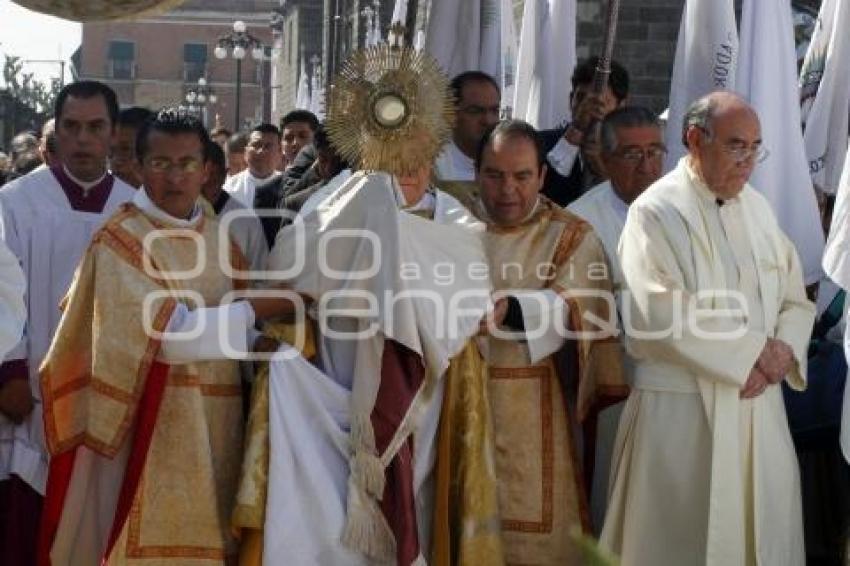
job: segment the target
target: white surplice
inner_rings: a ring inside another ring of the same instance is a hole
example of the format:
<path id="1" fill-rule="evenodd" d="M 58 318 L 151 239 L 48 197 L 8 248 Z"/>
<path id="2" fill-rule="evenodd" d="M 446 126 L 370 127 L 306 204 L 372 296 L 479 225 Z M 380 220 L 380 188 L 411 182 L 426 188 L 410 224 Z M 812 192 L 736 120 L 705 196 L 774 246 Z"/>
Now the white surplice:
<path id="1" fill-rule="evenodd" d="M 257 186 L 270 182 L 281 174 L 276 171 L 267 177 L 261 178 L 254 176 L 248 168 L 237 174 L 226 179 L 223 189 L 229 193 L 246 207 L 252 209 L 254 208 L 254 200 Z"/>
<path id="2" fill-rule="evenodd" d="M 797 364 L 785 379 L 795 390 L 805 387 L 806 352 L 815 308 L 806 298 L 799 260 L 793 246 L 779 228 L 766 200 L 747 184 L 739 195 L 719 206 L 713 193 L 698 179 L 684 157 L 675 170 L 651 186 L 631 206 L 618 251 L 628 291 L 624 302 L 628 348 L 636 360 L 634 387 L 624 409 L 615 447 L 609 507 L 600 541 L 621 556 L 622 564 L 738 566 L 743 564 L 798 565 L 805 563 L 799 473 L 780 386 L 770 386 L 754 400 L 740 400 L 739 393 L 769 336 L 782 340 L 793 348 Z M 749 312 L 733 299 L 700 294 L 727 289 L 741 293 Z M 655 337 L 637 332 L 659 332 Z"/>
<path id="3" fill-rule="evenodd" d="M 17 258 L 4 242 L 0 239 L 0 363 L 6 355 L 21 339 L 26 319 L 26 307 L 24 301 L 26 289 L 26 280 Z"/>
<path id="4" fill-rule="evenodd" d="M 442 152 L 435 161 L 434 168 L 436 178 L 443 181 L 474 181 L 476 176 L 474 160 L 461 151 L 454 141 L 449 141 L 444 147 Z"/>
<path id="5" fill-rule="evenodd" d="M 287 347 L 291 359 L 272 361 L 270 369 L 270 456 L 264 544 L 265 559 L 296 564 L 366 564 L 369 558 L 346 547 L 342 541 L 352 499 L 349 458 L 355 449 L 350 434 L 354 416 L 378 390 L 384 339 L 393 340 L 421 355 L 427 371 L 441 376 L 454 356 L 477 330 L 478 322 L 491 306 L 489 275 L 474 278 L 467 270 L 471 264 L 487 265 L 480 236 L 483 226 L 453 198 L 441 192 L 427 193 L 420 202 L 408 207 L 388 175 L 357 173 L 304 217 L 308 263 L 288 282 L 292 288 L 320 300 L 326 293 L 343 290 L 375 297 L 375 311 L 333 316 L 327 322 L 338 332 L 350 332 L 375 324 L 375 336 L 355 341 L 319 335 L 318 369 Z M 402 429 L 413 431 L 414 485 L 421 554 L 428 557 L 431 521 L 431 476 L 443 389 L 441 378 L 432 392 L 417 401 Z M 377 236 L 371 243 L 355 235 L 336 239 L 326 255 L 328 267 L 347 273 L 381 262 L 372 277 L 333 279 L 315 264 L 316 243 L 332 231 L 363 230 Z M 295 262 L 298 222 L 281 230 L 270 258 L 270 269 L 284 269 Z M 333 309 L 365 309 L 365 301 L 349 298 L 333 302 Z M 434 275 L 441 266 L 453 266 L 455 276 L 442 282 Z M 387 291 L 397 298 L 408 292 L 408 298 L 395 301 L 385 295 Z M 417 216 L 433 210 L 433 221 Z M 427 295 L 447 302 L 436 305 Z M 380 253 L 372 247 L 380 241 Z"/>
<path id="6" fill-rule="evenodd" d="M 19 260 L 27 281 L 26 305 L 27 321 L 23 339 L 6 355 L 6 360 L 24 359 L 28 361 L 30 383 L 35 402 L 34 411 L 17 427 L 0 414 L 0 481 L 14 473 L 40 493 L 44 493 L 47 476 L 47 456 L 45 451 L 38 370 L 61 317 L 59 305 L 67 291 L 78 263 L 96 230 L 123 203 L 132 199 L 136 190 L 116 178 L 102 213 L 93 213 L 74 210 L 61 186 L 50 169 L 43 168 L 18 179 L 0 189 L 0 237 Z"/>
<path id="7" fill-rule="evenodd" d="M 254 213 L 252 206 L 241 203 L 235 195 L 230 195 L 218 216 L 220 223 L 227 222 L 228 213 L 239 214 L 229 221 L 230 234 L 237 244 L 248 262 L 249 269 L 253 271 L 260 271 L 265 269 L 269 251 L 260 220 Z"/>

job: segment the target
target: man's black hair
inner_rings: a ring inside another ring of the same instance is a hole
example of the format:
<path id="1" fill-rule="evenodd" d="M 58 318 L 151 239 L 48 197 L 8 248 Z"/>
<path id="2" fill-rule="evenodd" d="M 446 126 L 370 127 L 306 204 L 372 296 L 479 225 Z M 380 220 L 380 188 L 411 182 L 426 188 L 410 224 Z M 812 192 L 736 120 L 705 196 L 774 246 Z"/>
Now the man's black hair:
<path id="1" fill-rule="evenodd" d="M 131 128 L 137 130 L 146 122 L 155 116 L 154 112 L 147 108 L 137 106 L 133 106 L 120 110 L 117 121 L 117 125 Z"/>
<path id="2" fill-rule="evenodd" d="M 615 97 L 620 102 L 627 98 L 629 93 L 629 77 L 628 73 L 624 67 L 616 61 L 612 60 L 610 65 L 611 71 L 609 76 L 608 83 Z M 572 90 L 575 91 L 576 86 L 590 84 L 593 82 L 596 70 L 599 60 L 599 56 L 593 56 L 579 62 L 573 72 L 571 79 Z"/>
<path id="3" fill-rule="evenodd" d="M 280 127 L 281 131 L 286 128 L 289 124 L 301 122 L 307 123 L 312 131 L 315 132 L 318 130 L 320 124 L 318 119 L 315 114 L 307 110 L 300 109 L 291 111 L 281 118 Z"/>
<path id="4" fill-rule="evenodd" d="M 509 138 L 523 138 L 529 140 L 535 148 L 538 165 L 538 170 L 541 170 L 545 162 L 545 153 L 543 143 L 536 129 L 531 125 L 525 121 L 514 119 L 509 120 L 503 120 L 497 123 L 493 126 L 484 134 L 476 152 L 475 165 L 476 172 L 480 170 L 484 152 L 488 146 L 492 145 L 496 138 L 506 137 Z"/>
<path id="5" fill-rule="evenodd" d="M 97 81 L 85 80 L 67 84 L 58 92 L 54 105 L 54 117 L 58 125 L 60 121 L 66 100 L 70 96 L 77 98 L 92 98 L 98 96 L 102 97 L 105 103 L 110 119 L 110 121 L 113 126 L 117 123 L 119 112 L 119 108 L 116 94 L 110 87 L 103 83 Z"/>
<path id="6" fill-rule="evenodd" d="M 207 145 L 207 161 L 222 171 L 227 171 L 227 166 L 224 152 L 220 145 L 210 139 Z"/>
<path id="7" fill-rule="evenodd" d="M 450 83 L 450 88 L 456 104 L 459 104 L 462 98 L 462 92 L 465 85 L 470 83 L 479 82 L 486 82 L 490 84 L 500 93 L 500 84 L 490 75 L 481 71 L 466 71 L 455 76 Z"/>
<path id="8" fill-rule="evenodd" d="M 250 133 L 258 132 L 262 134 L 272 134 L 276 135 L 280 140 L 281 136 L 281 130 L 274 125 L 269 123 L 262 123 L 253 127 L 250 131 Z"/>
<path id="9" fill-rule="evenodd" d="M 137 133 L 136 144 L 136 155 L 139 162 L 143 161 L 149 149 L 148 139 L 151 132 L 157 131 L 167 134 L 196 134 L 201 144 L 204 162 L 209 159 L 210 141 L 209 134 L 199 118 L 185 110 L 171 107 L 161 109 L 152 119 L 144 123 Z"/>

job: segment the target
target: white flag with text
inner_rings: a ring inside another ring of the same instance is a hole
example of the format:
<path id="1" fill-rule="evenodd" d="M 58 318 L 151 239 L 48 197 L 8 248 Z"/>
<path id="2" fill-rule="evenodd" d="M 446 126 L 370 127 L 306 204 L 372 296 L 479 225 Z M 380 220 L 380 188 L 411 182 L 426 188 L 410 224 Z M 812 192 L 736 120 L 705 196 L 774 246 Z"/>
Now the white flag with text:
<path id="1" fill-rule="evenodd" d="M 682 14 L 671 83 L 666 139 L 669 152 L 664 170 L 671 170 L 687 151 L 681 141 L 682 119 L 687 108 L 692 102 L 704 95 L 716 90 L 735 90 L 735 79 L 738 50 L 738 37 L 732 0 L 687 0 Z"/>
<path id="2" fill-rule="evenodd" d="M 805 145 L 812 179 L 817 188 L 829 194 L 834 194 L 838 185 L 848 144 L 848 113 L 850 106 L 850 2 L 839 0 L 823 0 L 816 25 L 800 76 L 800 102 L 802 107 Z"/>

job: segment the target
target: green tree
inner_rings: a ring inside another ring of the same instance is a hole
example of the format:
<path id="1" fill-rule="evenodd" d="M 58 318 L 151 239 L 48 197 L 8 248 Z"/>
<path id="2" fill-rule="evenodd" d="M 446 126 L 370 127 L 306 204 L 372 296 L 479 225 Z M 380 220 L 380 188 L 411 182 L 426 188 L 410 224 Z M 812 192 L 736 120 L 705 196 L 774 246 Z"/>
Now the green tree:
<path id="1" fill-rule="evenodd" d="M 54 100 L 61 87 L 58 80 L 54 79 L 49 86 L 35 79 L 32 73 L 23 72 L 24 63 L 20 58 L 6 54 L 3 66 L 3 78 L 7 89 L 12 97 L 38 114 L 46 115 L 52 112 Z"/>

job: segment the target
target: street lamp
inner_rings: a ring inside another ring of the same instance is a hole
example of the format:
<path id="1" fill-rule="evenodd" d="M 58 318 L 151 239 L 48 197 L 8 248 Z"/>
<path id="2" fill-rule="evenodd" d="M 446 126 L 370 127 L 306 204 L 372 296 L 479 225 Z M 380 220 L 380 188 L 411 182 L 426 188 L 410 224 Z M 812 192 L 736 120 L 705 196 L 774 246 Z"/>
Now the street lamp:
<path id="1" fill-rule="evenodd" d="M 198 81 L 197 86 L 189 90 L 186 94 L 185 98 L 189 105 L 189 111 L 199 113 L 205 126 L 207 122 L 207 105 L 214 105 L 217 101 L 217 96 L 212 87 L 208 85 L 205 78 L 201 77 Z"/>
<path id="2" fill-rule="evenodd" d="M 259 39 L 247 32 L 247 25 L 241 20 L 233 23 L 233 31 L 229 32 L 218 39 L 214 54 L 217 59 L 224 59 L 228 57 L 228 53 L 236 62 L 236 92 L 235 115 L 235 129 L 240 130 L 241 75 L 241 63 L 249 50 L 253 59 L 259 61 L 264 58 L 265 46 Z"/>

